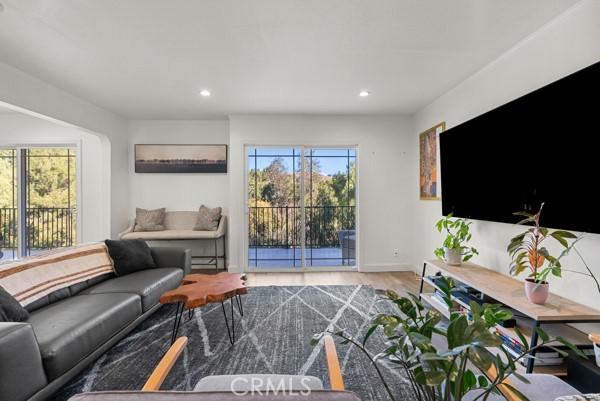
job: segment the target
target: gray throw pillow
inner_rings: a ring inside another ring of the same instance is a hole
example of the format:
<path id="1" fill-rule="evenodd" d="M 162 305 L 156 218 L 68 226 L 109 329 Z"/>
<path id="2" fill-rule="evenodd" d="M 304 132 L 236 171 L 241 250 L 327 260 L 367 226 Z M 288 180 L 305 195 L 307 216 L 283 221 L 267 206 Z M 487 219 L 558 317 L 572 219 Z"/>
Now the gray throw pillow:
<path id="1" fill-rule="evenodd" d="M 10 294 L 2 287 L 0 285 L 0 322 L 21 322 L 26 320 L 29 318 L 29 314 L 27 310 L 23 308 L 19 302 Z"/>
<path id="2" fill-rule="evenodd" d="M 135 222 L 134 231 L 142 232 L 145 231 L 161 231 L 165 230 L 164 224 L 165 214 L 165 208 L 162 208 L 153 210 L 149 210 L 138 208 L 136 208 L 136 218 Z"/>
<path id="3" fill-rule="evenodd" d="M 221 217 L 222 207 L 213 208 L 209 208 L 203 205 L 202 205 L 199 210 L 197 221 L 194 230 L 199 231 L 217 231 L 218 227 Z"/>

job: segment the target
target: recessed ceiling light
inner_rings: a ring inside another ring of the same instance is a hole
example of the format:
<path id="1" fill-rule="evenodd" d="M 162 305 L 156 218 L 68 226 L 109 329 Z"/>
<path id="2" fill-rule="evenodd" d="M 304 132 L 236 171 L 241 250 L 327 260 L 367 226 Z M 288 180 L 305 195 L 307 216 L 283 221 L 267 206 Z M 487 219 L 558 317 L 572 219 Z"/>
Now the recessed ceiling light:
<path id="1" fill-rule="evenodd" d="M 370 94 L 370 92 L 365 90 L 363 90 L 359 92 L 359 96 L 362 97 L 368 97 Z"/>
<path id="2" fill-rule="evenodd" d="M 200 95 L 204 97 L 209 97 L 211 96 L 211 92 L 208 90 L 205 89 L 200 91 Z"/>

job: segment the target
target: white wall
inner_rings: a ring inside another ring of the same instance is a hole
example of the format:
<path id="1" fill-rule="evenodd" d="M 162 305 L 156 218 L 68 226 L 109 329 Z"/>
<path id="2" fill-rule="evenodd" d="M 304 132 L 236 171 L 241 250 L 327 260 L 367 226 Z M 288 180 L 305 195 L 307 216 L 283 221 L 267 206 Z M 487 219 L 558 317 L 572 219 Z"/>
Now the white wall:
<path id="1" fill-rule="evenodd" d="M 156 208 L 165 207 L 169 210 L 197 210 L 202 203 L 210 207 L 222 206 L 226 215 L 229 204 L 229 187 L 228 174 L 178 174 L 134 173 L 134 144 L 229 144 L 229 122 L 225 120 L 199 120 L 193 121 L 171 120 L 139 120 L 129 122 L 128 132 L 129 136 L 128 153 L 129 158 L 128 171 L 130 190 L 129 216 L 135 216 L 135 207 L 150 208 Z"/>
<path id="2" fill-rule="evenodd" d="M 244 145 L 358 145 L 359 228 L 359 267 L 361 271 L 398 270 L 409 268 L 411 252 L 411 234 L 410 188 L 412 184 L 412 167 L 413 159 L 411 137 L 413 131 L 410 118 L 377 116 L 369 117 L 344 116 L 230 116 L 230 224 L 229 229 L 230 269 L 241 271 L 244 261 L 243 239 L 246 235 L 244 225 L 245 218 L 244 209 L 245 192 L 244 183 Z M 400 250 L 398 258 L 393 256 L 394 248 Z"/>
<path id="3" fill-rule="evenodd" d="M 72 143 L 81 145 L 81 152 L 79 156 L 81 160 L 81 171 L 79 172 L 81 179 L 80 197 L 78 207 L 83 212 L 80 217 L 82 242 L 101 241 L 111 235 L 105 222 L 110 220 L 110 211 L 107 204 L 102 203 L 102 150 L 100 138 L 79 129 L 64 126 L 34 117 L 18 113 L 1 113 L 0 118 L 0 146 L 9 145 Z"/>
<path id="4" fill-rule="evenodd" d="M 600 60 L 600 1 L 588 0 L 576 5 L 564 14 L 546 25 L 495 61 L 420 111 L 415 117 L 415 131 L 413 135 L 412 153 L 418 155 L 417 133 L 445 120 L 448 128 L 454 126 L 596 62 Z M 441 215 L 441 201 L 419 201 L 417 185 L 418 173 L 418 157 L 413 164 L 412 183 L 409 187 L 412 193 L 415 222 L 413 229 L 415 239 L 413 265 L 419 269 L 424 258 L 431 258 L 433 249 L 440 244 L 441 238 L 434 230 L 434 223 Z M 509 258 L 505 251 L 508 240 L 520 230 L 510 225 L 486 222 L 475 222 L 473 244 L 482 254 L 473 261 L 508 274 Z M 600 307 L 600 297 L 591 280 L 574 274 L 565 273 L 562 279 L 551 279 L 551 291 L 593 307 Z M 596 274 L 600 275 L 600 235 L 589 235 L 581 243 L 580 248 Z M 582 268 L 576 258 L 570 257 L 564 264 L 578 269 Z"/>
<path id="5" fill-rule="evenodd" d="M 38 116 L 65 126 L 78 127 L 100 138 L 103 151 L 102 202 L 109 208 L 111 218 L 105 221 L 103 230 L 109 232 L 114 236 L 123 228 L 127 219 L 129 207 L 127 173 L 128 151 L 124 120 L 115 114 L 94 105 L 4 63 L 0 63 L 0 105 L 14 107 L 26 113 Z"/>

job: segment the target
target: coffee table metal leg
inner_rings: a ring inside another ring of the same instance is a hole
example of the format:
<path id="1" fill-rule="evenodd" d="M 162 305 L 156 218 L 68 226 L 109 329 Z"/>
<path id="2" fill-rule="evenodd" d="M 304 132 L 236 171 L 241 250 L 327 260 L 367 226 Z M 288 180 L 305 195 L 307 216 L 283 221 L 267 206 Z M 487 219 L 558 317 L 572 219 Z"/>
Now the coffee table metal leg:
<path id="1" fill-rule="evenodd" d="M 230 298 L 231 312 L 231 316 L 232 326 L 230 331 L 229 320 L 225 309 L 224 302 L 225 301 L 221 301 L 222 309 L 224 316 L 226 326 L 230 343 L 233 345 L 235 342 L 235 318 L 233 308 L 233 300 L 234 299 Z"/>
<path id="2" fill-rule="evenodd" d="M 188 320 L 190 320 L 194 317 L 195 313 L 195 309 L 193 308 L 192 308 L 188 310 Z"/>
<path id="3" fill-rule="evenodd" d="M 236 300 L 236 305 L 237 303 L 238 310 L 241 316 L 243 317 L 243 310 L 242 299 L 240 294 L 236 294 L 235 296 Z"/>
<path id="4" fill-rule="evenodd" d="M 180 324 L 184 309 L 184 303 L 180 302 L 177 305 L 173 329 L 171 339 L 171 344 L 173 344 L 177 338 L 177 334 L 179 329 Z"/>

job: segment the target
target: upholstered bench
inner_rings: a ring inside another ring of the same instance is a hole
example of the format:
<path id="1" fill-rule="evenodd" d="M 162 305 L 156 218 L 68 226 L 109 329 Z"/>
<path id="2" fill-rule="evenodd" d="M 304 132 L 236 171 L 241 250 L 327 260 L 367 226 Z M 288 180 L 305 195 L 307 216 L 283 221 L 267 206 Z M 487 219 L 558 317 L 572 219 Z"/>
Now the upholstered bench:
<path id="1" fill-rule="evenodd" d="M 165 211 L 164 225 L 165 229 L 160 231 L 134 231 L 135 223 L 135 218 L 130 222 L 129 226 L 126 230 L 119 234 L 119 239 L 142 239 L 155 246 L 175 244 L 191 250 L 192 254 L 192 266 L 214 266 L 217 270 L 219 266 L 219 259 L 222 259 L 224 268 L 226 269 L 226 228 L 227 220 L 226 216 L 222 215 L 216 231 L 204 231 L 194 230 L 198 215 L 198 211 Z M 201 245 L 201 242 L 211 241 L 214 248 L 207 252 Z M 200 261 L 209 259 L 209 261 L 203 263 Z M 221 242 L 221 250 L 219 250 L 219 242 Z"/>

